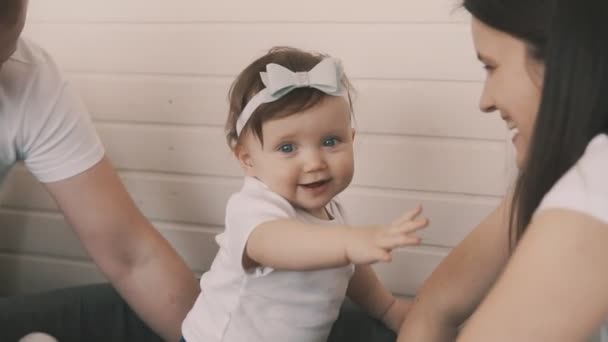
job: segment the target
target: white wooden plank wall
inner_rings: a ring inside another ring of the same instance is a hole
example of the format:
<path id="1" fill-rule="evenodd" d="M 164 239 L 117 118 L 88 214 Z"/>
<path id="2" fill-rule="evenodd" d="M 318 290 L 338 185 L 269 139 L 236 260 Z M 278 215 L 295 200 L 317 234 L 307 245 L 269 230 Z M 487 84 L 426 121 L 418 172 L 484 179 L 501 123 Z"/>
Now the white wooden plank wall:
<path id="1" fill-rule="evenodd" d="M 222 134 L 228 85 L 241 68 L 273 45 L 288 45 L 325 52 L 341 58 L 359 94 L 355 106 L 358 129 L 356 148 L 356 175 L 353 186 L 342 196 L 355 223 L 388 222 L 404 210 L 420 202 L 432 220 L 422 247 L 397 251 L 394 262 L 376 267 L 384 282 L 395 292 L 412 295 L 445 254 L 495 206 L 508 184 L 509 160 L 504 126 L 496 115 L 479 114 L 477 103 L 484 72 L 475 60 L 469 33 L 468 17 L 450 0 L 323 1 L 311 0 L 295 4 L 286 1 L 134 0 L 83 1 L 79 0 L 32 0 L 25 35 L 47 49 L 74 82 L 89 107 L 110 156 L 138 205 L 198 273 L 207 269 L 217 249 L 212 237 L 222 230 L 225 200 L 240 186 L 240 170 L 229 155 Z M 21 166 L 13 171 L 0 194 L 0 293 L 19 293 L 102 280 L 50 199 Z"/>

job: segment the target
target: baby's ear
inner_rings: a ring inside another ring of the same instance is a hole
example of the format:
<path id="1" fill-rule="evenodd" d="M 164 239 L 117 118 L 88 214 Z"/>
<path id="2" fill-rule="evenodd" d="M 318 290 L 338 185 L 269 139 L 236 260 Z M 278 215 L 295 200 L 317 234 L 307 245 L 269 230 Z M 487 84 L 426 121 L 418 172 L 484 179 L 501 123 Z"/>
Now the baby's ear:
<path id="1" fill-rule="evenodd" d="M 252 157 L 247 148 L 241 144 L 238 144 L 234 147 L 233 152 L 235 156 L 239 162 L 242 168 L 248 176 L 253 176 L 253 166 L 254 166 Z"/>

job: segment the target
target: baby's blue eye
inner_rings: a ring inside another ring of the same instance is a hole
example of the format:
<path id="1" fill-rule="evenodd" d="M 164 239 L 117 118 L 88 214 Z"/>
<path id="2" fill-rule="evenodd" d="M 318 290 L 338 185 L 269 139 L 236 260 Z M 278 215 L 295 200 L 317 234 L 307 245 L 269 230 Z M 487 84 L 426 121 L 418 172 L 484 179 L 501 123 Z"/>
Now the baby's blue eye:
<path id="1" fill-rule="evenodd" d="M 284 144 L 280 145 L 278 150 L 281 152 L 286 153 L 290 153 L 294 151 L 295 149 L 294 145 L 289 143 L 290 144 Z"/>
<path id="2" fill-rule="evenodd" d="M 339 139 L 335 137 L 331 137 L 324 140 L 323 145 L 327 147 L 331 147 L 336 145 L 339 143 Z"/>

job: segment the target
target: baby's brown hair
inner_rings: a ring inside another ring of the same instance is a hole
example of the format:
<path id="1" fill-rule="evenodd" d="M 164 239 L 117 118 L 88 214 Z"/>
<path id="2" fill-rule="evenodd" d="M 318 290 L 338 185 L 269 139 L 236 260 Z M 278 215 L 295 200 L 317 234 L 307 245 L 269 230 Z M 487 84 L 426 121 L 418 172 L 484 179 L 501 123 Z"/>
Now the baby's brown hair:
<path id="1" fill-rule="evenodd" d="M 241 72 L 231 86 L 228 97 L 229 101 L 229 113 L 225 127 L 227 143 L 234 150 L 239 140 L 236 127 L 238 119 L 245 107 L 252 97 L 265 88 L 259 73 L 266 71 L 267 64 L 273 63 L 278 64 L 294 72 L 308 72 L 320 62 L 330 56 L 322 54 L 305 51 L 290 47 L 273 47 L 263 56 L 255 60 Z M 315 88 L 305 87 L 295 89 L 277 100 L 269 103 L 263 103 L 254 111 L 241 132 L 249 130 L 263 143 L 262 125 L 265 121 L 286 117 L 313 107 L 322 101 L 325 96 L 330 96 Z M 340 82 L 347 92 L 352 112 L 351 92 L 353 91 L 352 86 L 344 74 Z"/>

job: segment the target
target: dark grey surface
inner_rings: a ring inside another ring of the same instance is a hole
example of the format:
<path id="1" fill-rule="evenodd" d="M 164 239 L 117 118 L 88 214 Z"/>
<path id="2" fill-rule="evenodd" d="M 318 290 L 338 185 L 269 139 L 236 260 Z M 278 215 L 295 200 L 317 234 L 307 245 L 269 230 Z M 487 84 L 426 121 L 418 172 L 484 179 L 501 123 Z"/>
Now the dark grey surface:
<path id="1" fill-rule="evenodd" d="M 0 342 L 15 342 L 22 336 L 33 331 L 45 332 L 56 337 L 61 342 L 75 342 L 79 341 L 98 342 L 144 341 L 149 342 L 161 341 L 132 311 L 109 284 L 95 284 L 51 291 L 39 294 L 0 298 Z M 333 342 L 394 342 L 396 338 L 394 333 L 386 328 L 378 321 L 370 317 L 351 302 L 345 302 L 339 318 L 335 323 L 328 341 Z"/>
<path id="2" fill-rule="evenodd" d="M 56 290 L 38 294 L 0 298 L 0 342 L 12 342 L 32 331 L 45 332 L 57 338 L 60 342 L 83 341 L 117 342 L 124 341 L 161 341 L 130 309 L 109 284 L 96 284 Z"/>

